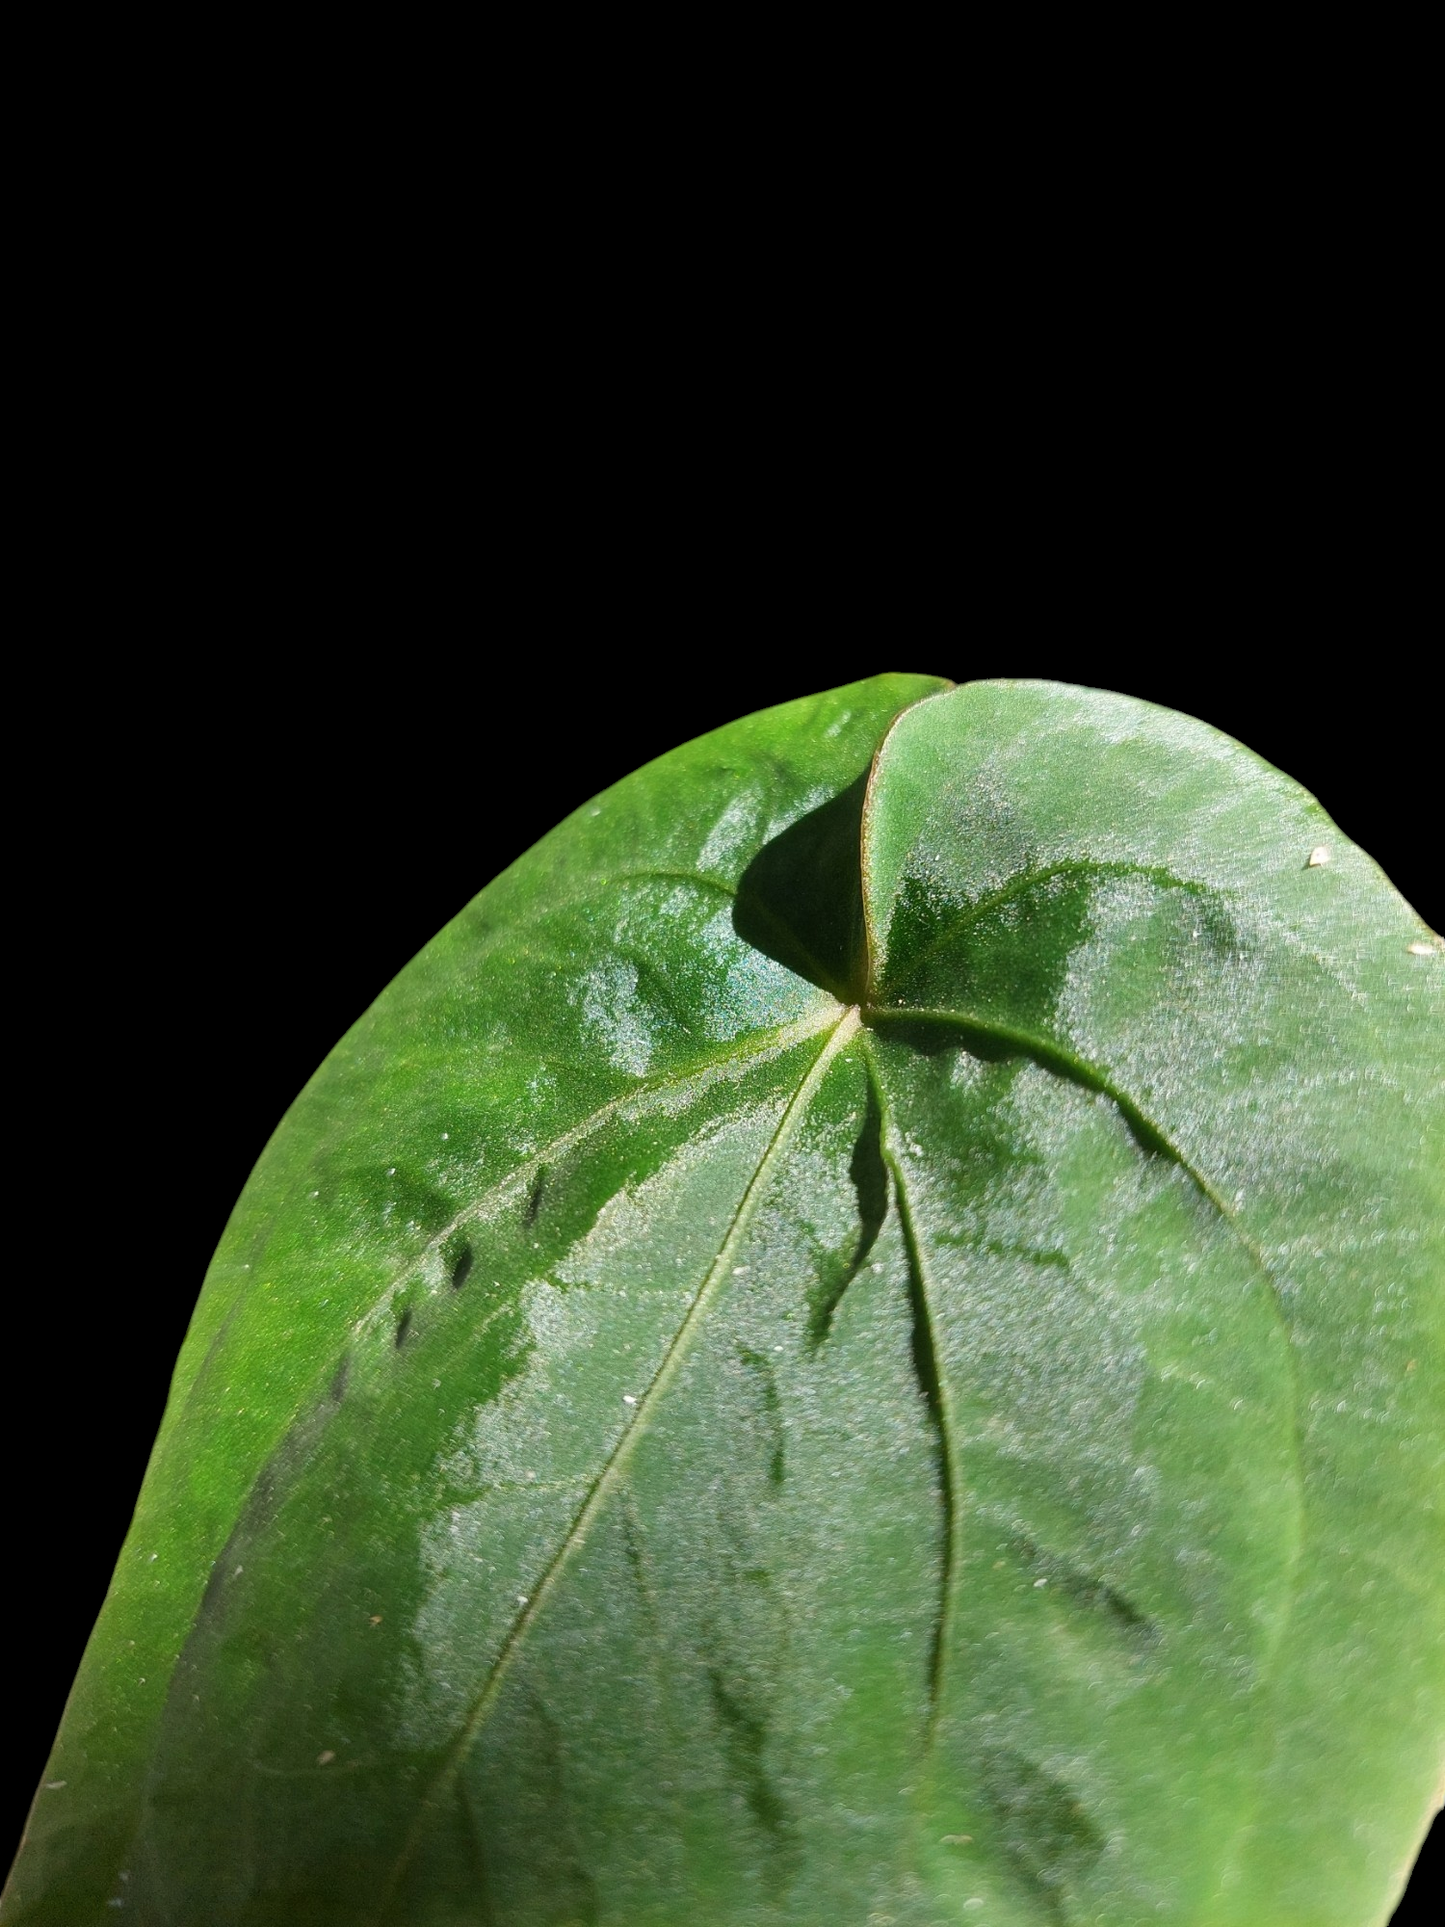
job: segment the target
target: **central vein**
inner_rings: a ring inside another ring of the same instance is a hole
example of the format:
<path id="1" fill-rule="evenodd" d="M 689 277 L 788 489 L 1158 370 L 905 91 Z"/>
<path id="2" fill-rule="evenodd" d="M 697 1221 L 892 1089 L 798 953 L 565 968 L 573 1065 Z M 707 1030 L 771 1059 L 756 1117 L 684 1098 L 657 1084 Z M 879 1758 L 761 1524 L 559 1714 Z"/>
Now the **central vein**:
<path id="1" fill-rule="evenodd" d="M 785 1108 L 736 1209 L 717 1254 L 627 1426 L 608 1457 L 529 1600 L 514 1619 L 479 1694 L 427 1794 L 381 1898 L 376 1921 L 384 1921 L 422 1838 L 427 1818 L 445 1796 L 485 1723 L 517 1654 L 601 1509 L 617 1486 L 651 1416 L 685 1362 L 693 1337 L 727 1276 L 769 1174 L 790 1141 L 834 1058 L 857 1033 L 861 1020 L 856 1006 L 845 1011 L 826 1037 L 822 1048 Z"/>

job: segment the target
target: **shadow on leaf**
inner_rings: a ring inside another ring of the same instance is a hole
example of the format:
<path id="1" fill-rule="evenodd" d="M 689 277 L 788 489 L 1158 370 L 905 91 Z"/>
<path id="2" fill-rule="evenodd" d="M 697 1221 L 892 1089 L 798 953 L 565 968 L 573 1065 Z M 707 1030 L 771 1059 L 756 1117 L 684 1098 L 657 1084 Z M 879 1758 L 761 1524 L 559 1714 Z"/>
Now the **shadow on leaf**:
<path id="1" fill-rule="evenodd" d="M 845 791 L 801 817 L 760 849 L 740 878 L 733 918 L 734 928 L 743 941 L 850 1005 L 862 1001 L 867 970 L 861 882 L 861 820 L 867 777 L 866 769 Z"/>

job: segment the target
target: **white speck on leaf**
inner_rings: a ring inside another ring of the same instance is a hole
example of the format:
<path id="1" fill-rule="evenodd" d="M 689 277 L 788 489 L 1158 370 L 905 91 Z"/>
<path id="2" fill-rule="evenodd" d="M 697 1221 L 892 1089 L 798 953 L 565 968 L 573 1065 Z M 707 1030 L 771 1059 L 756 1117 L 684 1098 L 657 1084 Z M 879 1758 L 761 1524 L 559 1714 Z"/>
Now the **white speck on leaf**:
<path id="1" fill-rule="evenodd" d="M 1318 867 L 1328 864 L 1331 860 L 1331 852 L 1327 846 L 1321 845 L 1312 849 L 1308 857 L 1306 867 Z"/>
<path id="2" fill-rule="evenodd" d="M 336 1756 L 334 1751 L 330 1749 L 325 1749 L 318 1755 L 317 1762 L 317 1766 L 325 1766 L 332 1762 Z"/>

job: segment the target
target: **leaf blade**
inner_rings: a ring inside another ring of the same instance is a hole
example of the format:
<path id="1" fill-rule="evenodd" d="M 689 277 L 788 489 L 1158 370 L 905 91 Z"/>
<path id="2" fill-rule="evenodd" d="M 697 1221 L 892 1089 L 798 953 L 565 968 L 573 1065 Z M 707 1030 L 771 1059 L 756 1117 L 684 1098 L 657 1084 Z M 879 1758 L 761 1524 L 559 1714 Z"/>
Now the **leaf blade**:
<path id="1" fill-rule="evenodd" d="M 608 791 L 496 882 L 355 1031 L 277 1136 L 197 1314 L 139 1528 L 191 1562 L 176 1610 L 202 1608 L 169 1676 L 143 1570 L 108 1606 L 62 1742 L 75 1753 L 118 1709 L 147 1778 L 137 1806 L 89 1788 L 87 1838 L 44 1827 L 7 1897 L 7 1920 L 90 1918 L 121 1863 L 145 1917 L 245 1922 L 674 1921 L 680 1906 L 741 1924 L 885 1914 L 912 1927 L 984 1916 L 1017 1927 L 1081 1920 L 1341 1924 L 1385 1903 L 1426 1775 L 1442 1676 L 1427 1641 L 1354 1655 L 1364 1601 L 1398 1631 L 1439 1584 L 1431 1522 L 1401 1527 L 1440 1452 L 1409 1358 L 1439 1367 L 1437 974 L 1416 919 L 1292 784 L 1202 726 L 1092 691 L 892 679 L 745 722 Z M 153 1718 L 113 1648 L 129 1608 L 150 1625 L 164 1710 Z M 1322 1896 L 1319 1853 L 1363 1789 L 1362 1835 Z"/>
<path id="2" fill-rule="evenodd" d="M 1443 1658 L 1433 1635 L 1421 1638 L 1402 1583 L 1389 1602 L 1365 1572 L 1377 1544 L 1394 1540 L 1400 1568 L 1441 1574 L 1439 1531 L 1419 1504 L 1440 1467 L 1437 1425 L 1413 1378 L 1440 1365 L 1440 976 L 1421 924 L 1373 866 L 1290 781 L 1203 725 L 1099 692 L 1000 682 L 925 701 L 894 724 L 873 779 L 911 797 L 909 809 L 876 814 L 864 885 L 883 957 L 876 965 L 881 1036 L 906 1006 L 935 1004 L 1109 1095 L 1166 1141 L 1271 1274 L 1283 1278 L 1307 1417 L 1308 1486 L 1322 1522 L 1303 1552 L 1300 1588 L 1309 1637 L 1284 1650 L 1269 1722 L 1280 1737 L 1280 1757 L 1261 1773 L 1257 1804 L 1270 1818 L 1242 1835 L 1210 1920 L 1348 1921 L 1372 1918 L 1384 1906 L 1415 1820 L 1407 1787 L 1424 1785 L 1437 1741 Z M 1399 1626 L 1407 1653 L 1375 1653 L 1371 1667 L 1341 1663 L 1359 1640 L 1345 1630 L 1384 1612 Z M 1324 1895 L 1316 1869 L 1338 1859 L 1343 1784 L 1359 1799 L 1350 1819 L 1371 1843 Z M 1345 1562 L 1320 1549 L 1320 1541 L 1349 1547 Z"/>
<path id="3" fill-rule="evenodd" d="M 587 1112 L 622 1096 L 640 1076 L 694 1059 L 700 1049 L 797 1023 L 829 1007 L 828 996 L 734 934 L 732 898 L 755 847 L 858 778 L 888 717 L 937 681 L 888 676 L 750 717 L 672 753 L 587 804 L 500 877 L 384 992 L 302 1094 L 263 1155 L 213 1262 L 180 1362 L 136 1517 L 43 1780 L 65 1782 L 58 1799 L 43 1783 L 6 1896 L 7 1918 L 72 1921 L 105 1906 L 134 1836 L 136 1763 L 149 1757 L 177 1651 L 257 1474 L 331 1381 L 352 1326 L 430 1252 L 469 1201 L 480 1152 L 503 1174 Z M 676 981 L 659 981 L 652 966 L 659 929 L 675 930 Z M 571 967 L 587 951 L 599 953 L 611 976 Z"/>

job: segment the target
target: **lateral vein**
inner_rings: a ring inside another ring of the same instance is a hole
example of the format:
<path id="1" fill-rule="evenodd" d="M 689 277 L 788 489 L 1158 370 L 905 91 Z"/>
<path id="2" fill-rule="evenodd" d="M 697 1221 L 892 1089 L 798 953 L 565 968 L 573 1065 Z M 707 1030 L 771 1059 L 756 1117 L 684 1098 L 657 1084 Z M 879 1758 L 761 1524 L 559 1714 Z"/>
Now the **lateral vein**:
<path id="1" fill-rule="evenodd" d="M 941 1705 L 949 1623 L 954 1607 L 962 1534 L 961 1501 L 954 1470 L 954 1438 L 958 1431 L 949 1382 L 941 1367 L 937 1338 L 937 1315 L 920 1244 L 891 1113 L 871 1044 L 865 1050 L 869 1076 L 882 1119 L 886 1161 L 893 1175 L 912 1283 L 916 1364 L 937 1437 L 943 1531 L 943 1560 L 929 1671 L 929 1709 L 925 1732 L 925 1751 L 932 1743 Z"/>
<path id="2" fill-rule="evenodd" d="M 1302 1422 L 1303 1399 L 1296 1346 L 1281 1285 L 1261 1248 L 1214 1185 L 1161 1126 L 1100 1067 L 1049 1040 L 962 1011 L 896 1006 L 867 1013 L 874 1023 L 946 1025 L 990 1039 L 1032 1059 L 1044 1069 L 1109 1098 L 1138 1138 L 1172 1160 L 1218 1217 L 1268 1287 L 1267 1297 L 1283 1339 L 1290 1395 L 1294 1485 L 1296 1499 L 1283 1592 L 1283 1608 L 1269 1651 L 1269 1665 L 1282 1645 L 1295 1609 L 1303 1550 L 1305 1473 Z"/>

